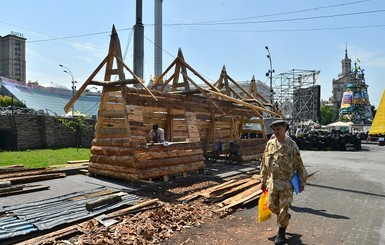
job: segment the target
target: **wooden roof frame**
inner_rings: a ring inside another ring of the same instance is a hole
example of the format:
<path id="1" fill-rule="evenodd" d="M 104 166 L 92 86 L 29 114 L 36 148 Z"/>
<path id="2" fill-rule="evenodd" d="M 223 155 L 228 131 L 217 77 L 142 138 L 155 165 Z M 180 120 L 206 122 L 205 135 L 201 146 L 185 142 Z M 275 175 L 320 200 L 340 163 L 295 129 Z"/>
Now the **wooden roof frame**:
<path id="1" fill-rule="evenodd" d="M 210 100 L 210 98 L 218 98 L 229 101 L 254 110 L 258 116 L 261 116 L 261 112 L 265 112 L 280 117 L 283 115 L 277 111 L 272 111 L 268 109 L 241 86 L 233 79 L 227 75 L 224 68 L 218 81 L 213 85 L 209 82 L 198 72 L 186 62 L 183 56 L 182 50 L 179 47 L 178 51 L 178 55 L 162 74 L 157 78 L 149 89 L 152 90 L 156 90 L 160 92 L 166 92 L 167 85 L 171 84 L 170 89 L 167 93 L 190 94 L 201 94 L 205 96 L 220 110 L 217 106 L 214 101 Z M 256 105 L 244 101 L 242 97 L 231 88 L 228 85 L 227 78 L 250 97 L 254 98 Z M 237 96 L 233 97 L 228 93 L 223 93 L 219 85 L 223 79 L 226 79 L 225 85 L 229 91 L 233 92 Z M 188 71 L 192 72 L 197 77 L 208 87 L 206 88 L 201 86 L 190 77 L 187 73 Z M 164 77 L 171 71 L 174 66 L 174 70 L 172 74 L 167 80 L 163 81 Z M 181 74 L 184 81 L 180 82 L 179 80 Z M 161 84 L 161 88 L 155 88 Z M 183 90 L 178 90 L 178 88 L 183 88 Z M 194 91 L 191 87 L 195 87 Z"/>
<path id="2" fill-rule="evenodd" d="M 156 101 L 157 99 L 145 85 L 143 80 L 137 76 L 135 74 L 123 61 L 122 56 L 119 38 L 114 25 L 113 25 L 111 33 L 111 37 L 109 46 L 109 50 L 107 55 L 85 82 L 73 96 L 70 100 L 65 106 L 64 109 L 67 114 L 72 106 L 84 91 L 88 85 L 92 85 L 112 87 L 116 86 L 120 86 L 122 93 L 124 93 L 125 86 L 128 84 L 140 84 Z M 104 81 L 98 81 L 94 80 L 95 76 L 99 73 L 104 66 L 106 67 L 104 77 Z M 125 77 L 124 68 L 132 75 L 133 79 L 126 79 Z M 115 81 L 111 81 L 112 75 L 118 75 L 119 80 Z M 117 68 L 113 68 L 115 62 Z"/>

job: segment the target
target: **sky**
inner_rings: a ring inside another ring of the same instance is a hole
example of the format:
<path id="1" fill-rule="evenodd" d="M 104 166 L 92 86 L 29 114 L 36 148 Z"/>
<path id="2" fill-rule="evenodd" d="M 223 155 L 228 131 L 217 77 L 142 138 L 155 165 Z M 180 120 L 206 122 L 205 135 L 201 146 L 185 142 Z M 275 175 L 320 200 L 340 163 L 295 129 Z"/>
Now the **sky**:
<path id="1" fill-rule="evenodd" d="M 266 72 L 271 68 L 265 47 L 269 46 L 274 75 L 287 72 L 293 69 L 321 71 L 316 83 L 321 86 L 321 99 L 326 100 L 332 96 L 332 80 L 337 78 L 342 69 L 341 62 L 345 55 L 346 47 L 353 64 L 358 60 L 364 72 L 371 104 L 377 108 L 385 88 L 385 0 L 348 0 L 344 1 L 326 0 L 279 0 L 267 1 L 245 0 L 163 0 L 163 70 L 167 68 L 176 57 L 178 48 L 182 49 L 185 61 L 209 81 L 216 82 L 224 65 L 228 73 L 235 81 L 250 81 L 254 75 L 256 79 L 270 85 Z M 59 64 L 69 69 L 80 87 L 97 67 L 107 54 L 112 26 L 117 28 L 125 63 L 133 70 L 133 27 L 135 23 L 136 0 L 29 0 L 0 0 L 1 11 L 0 18 L 0 37 L 15 32 L 21 33 L 26 39 L 27 81 L 37 81 L 41 84 L 55 83 L 70 88 L 72 79 Z M 143 0 L 144 45 L 144 79 L 147 83 L 154 74 L 154 1 Z M 279 80 L 273 80 L 276 87 Z"/>

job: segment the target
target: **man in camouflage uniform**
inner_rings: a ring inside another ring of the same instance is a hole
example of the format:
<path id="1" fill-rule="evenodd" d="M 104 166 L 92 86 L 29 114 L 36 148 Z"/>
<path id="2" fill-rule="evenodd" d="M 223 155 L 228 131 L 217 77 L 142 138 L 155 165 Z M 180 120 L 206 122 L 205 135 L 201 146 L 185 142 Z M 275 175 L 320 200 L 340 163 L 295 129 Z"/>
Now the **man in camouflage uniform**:
<path id="1" fill-rule="evenodd" d="M 279 227 L 278 233 L 275 239 L 275 244 L 283 244 L 285 241 L 285 233 L 291 216 L 288 212 L 293 199 L 293 187 L 291 183 L 291 179 L 296 170 L 300 181 L 300 192 L 304 191 L 304 188 L 308 174 L 303 164 L 298 146 L 290 137 L 286 135 L 287 123 L 283 120 L 275 120 L 270 126 L 274 134 L 274 136 L 267 143 L 263 156 L 261 164 L 262 182 L 262 189 L 265 190 L 267 188 L 269 196 L 268 203 L 269 208 L 273 213 L 277 215 L 277 223 Z"/>

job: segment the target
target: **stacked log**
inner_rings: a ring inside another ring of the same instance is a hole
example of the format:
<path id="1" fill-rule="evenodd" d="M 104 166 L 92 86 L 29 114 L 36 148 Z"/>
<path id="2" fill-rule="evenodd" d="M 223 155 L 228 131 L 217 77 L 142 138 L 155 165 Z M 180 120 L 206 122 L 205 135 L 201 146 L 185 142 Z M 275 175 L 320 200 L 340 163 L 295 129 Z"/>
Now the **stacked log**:
<path id="1" fill-rule="evenodd" d="M 252 139 L 241 139 L 239 142 L 239 149 L 241 156 L 242 161 L 246 161 L 257 160 L 261 158 L 263 154 L 266 145 L 267 139 L 265 138 L 254 138 Z"/>
<path id="2" fill-rule="evenodd" d="M 108 88 L 103 93 L 97 126 L 96 135 L 91 148 L 91 154 L 89 173 L 130 180 L 141 180 L 162 177 L 166 180 L 169 175 L 180 174 L 186 175 L 189 171 L 197 171 L 204 168 L 204 152 L 213 151 L 217 142 L 223 142 L 228 149 L 230 144 L 238 144 L 237 157 L 245 161 L 256 160 L 263 151 L 266 140 L 260 139 L 240 139 L 240 128 L 245 117 L 251 117 L 254 112 L 244 107 L 236 106 L 232 102 L 216 99 L 209 99 L 200 95 L 186 95 L 167 93 L 153 92 L 157 100 L 144 91 L 135 88 L 125 87 L 124 89 Z M 154 121 L 165 130 L 166 144 L 149 144 L 148 134 Z"/>

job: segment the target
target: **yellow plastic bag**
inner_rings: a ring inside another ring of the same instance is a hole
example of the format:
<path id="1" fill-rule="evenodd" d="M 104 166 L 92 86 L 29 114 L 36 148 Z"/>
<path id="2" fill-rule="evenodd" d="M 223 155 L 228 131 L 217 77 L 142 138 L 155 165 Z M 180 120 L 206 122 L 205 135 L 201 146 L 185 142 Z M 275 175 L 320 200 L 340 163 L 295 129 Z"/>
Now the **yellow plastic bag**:
<path id="1" fill-rule="evenodd" d="M 261 196 L 258 203 L 258 222 L 262 222 L 267 220 L 271 218 L 271 211 L 268 207 L 268 192 L 266 191 L 264 191 Z"/>

